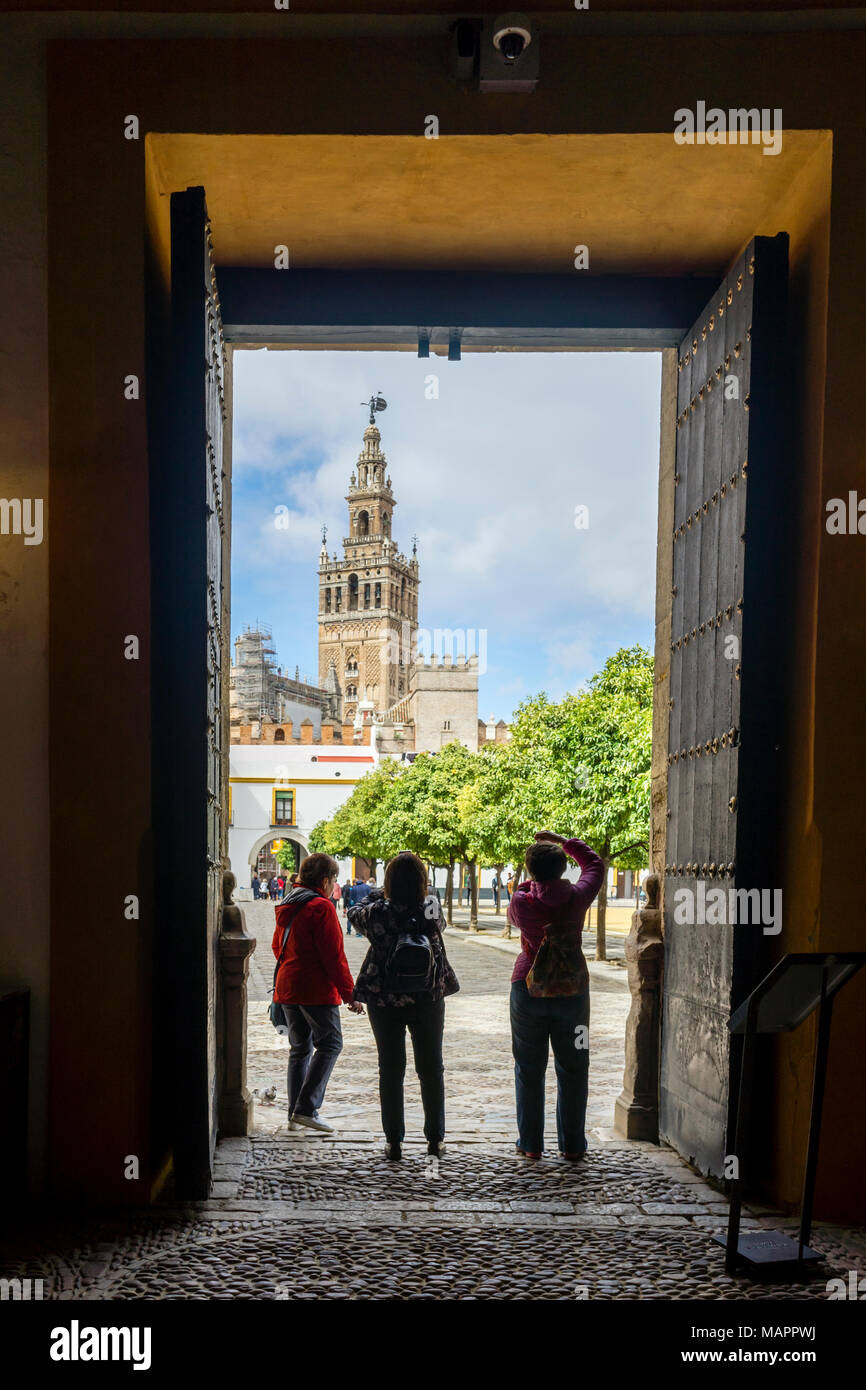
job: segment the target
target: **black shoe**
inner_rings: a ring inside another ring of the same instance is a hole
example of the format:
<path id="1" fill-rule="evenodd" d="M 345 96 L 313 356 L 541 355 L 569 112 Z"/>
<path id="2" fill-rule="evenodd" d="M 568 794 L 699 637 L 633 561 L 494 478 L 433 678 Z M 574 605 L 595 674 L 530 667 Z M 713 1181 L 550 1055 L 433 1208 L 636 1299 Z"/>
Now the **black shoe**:
<path id="1" fill-rule="evenodd" d="M 401 1143 L 386 1143 L 384 1147 L 385 1156 L 392 1161 L 398 1161 L 402 1159 Z"/>
<path id="2" fill-rule="evenodd" d="M 445 1153 L 445 1146 L 444 1142 L 440 1142 L 428 1141 L 427 1148 L 427 1152 L 429 1156 L 434 1156 L 439 1158 Z"/>

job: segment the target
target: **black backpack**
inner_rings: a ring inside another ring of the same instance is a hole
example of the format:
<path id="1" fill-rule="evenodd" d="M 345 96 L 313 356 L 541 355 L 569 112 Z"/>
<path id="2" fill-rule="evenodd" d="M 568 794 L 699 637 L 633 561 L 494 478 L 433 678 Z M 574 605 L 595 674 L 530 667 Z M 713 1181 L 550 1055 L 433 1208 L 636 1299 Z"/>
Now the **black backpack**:
<path id="1" fill-rule="evenodd" d="M 386 973 L 386 990 L 396 994 L 420 993 L 431 989 L 435 978 L 435 958 L 430 937 L 421 931 L 414 916 L 407 918 L 405 929 L 398 931 L 388 961 Z"/>

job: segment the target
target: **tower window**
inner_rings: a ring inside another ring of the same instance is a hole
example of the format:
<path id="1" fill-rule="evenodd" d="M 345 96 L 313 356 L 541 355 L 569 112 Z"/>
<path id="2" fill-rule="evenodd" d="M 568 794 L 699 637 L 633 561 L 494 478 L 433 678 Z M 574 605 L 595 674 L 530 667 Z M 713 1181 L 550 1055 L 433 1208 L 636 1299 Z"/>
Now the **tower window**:
<path id="1" fill-rule="evenodd" d="M 348 603 L 349 610 L 356 610 L 358 606 L 359 583 L 357 574 L 353 574 L 349 576 L 348 590 L 349 594 Z"/>
<path id="2" fill-rule="evenodd" d="M 448 731 L 450 730 L 451 726 L 450 720 L 445 720 L 443 723 L 443 730 Z"/>
<path id="3" fill-rule="evenodd" d="M 370 583 L 365 583 L 364 588 L 364 608 L 369 610 L 371 599 L 371 587 Z"/>
<path id="4" fill-rule="evenodd" d="M 382 588 L 381 583 L 375 583 L 375 607 L 378 608 L 381 606 L 381 590 Z"/>
<path id="5" fill-rule="evenodd" d="M 274 735 L 274 742 L 285 742 L 285 731 L 281 728 L 276 728 Z"/>
<path id="6" fill-rule="evenodd" d="M 331 610 L 331 589 L 327 588 L 325 591 L 325 612 L 330 614 Z"/>
<path id="7" fill-rule="evenodd" d="M 361 510 L 357 516 L 357 524 L 356 534 L 359 536 L 368 536 L 370 531 L 369 517 L 369 513 L 365 510 Z"/>

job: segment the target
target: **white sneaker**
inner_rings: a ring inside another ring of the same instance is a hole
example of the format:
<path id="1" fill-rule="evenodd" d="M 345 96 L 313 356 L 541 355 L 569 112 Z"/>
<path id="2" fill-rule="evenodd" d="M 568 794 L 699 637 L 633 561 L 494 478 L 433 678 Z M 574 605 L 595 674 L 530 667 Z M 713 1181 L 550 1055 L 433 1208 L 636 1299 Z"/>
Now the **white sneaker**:
<path id="1" fill-rule="evenodd" d="M 318 1132 L 323 1133 L 330 1134 L 335 1132 L 333 1127 L 317 1117 L 300 1114 L 295 1114 L 289 1118 L 289 1128 L 299 1125 L 310 1128 Z"/>

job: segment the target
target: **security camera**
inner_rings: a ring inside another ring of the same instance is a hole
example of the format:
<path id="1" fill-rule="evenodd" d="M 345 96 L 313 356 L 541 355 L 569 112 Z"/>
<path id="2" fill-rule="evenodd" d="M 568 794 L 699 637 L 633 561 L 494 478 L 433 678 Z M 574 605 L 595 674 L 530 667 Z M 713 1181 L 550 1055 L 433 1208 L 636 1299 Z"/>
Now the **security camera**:
<path id="1" fill-rule="evenodd" d="M 532 32 L 527 18 L 519 13 L 509 12 L 497 18 L 493 26 L 493 44 L 499 50 L 507 64 L 511 65 L 517 60 L 532 41 Z"/>
<path id="2" fill-rule="evenodd" d="M 479 59 L 479 88 L 481 92 L 498 93 L 528 93 L 535 90 L 539 76 L 539 49 L 538 28 L 532 25 L 525 15 L 515 12 L 506 12 L 494 19 L 483 20 Z"/>

